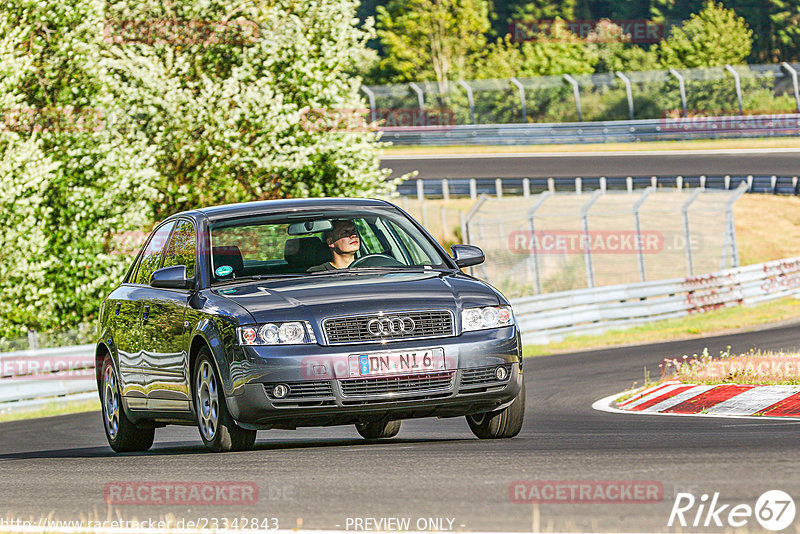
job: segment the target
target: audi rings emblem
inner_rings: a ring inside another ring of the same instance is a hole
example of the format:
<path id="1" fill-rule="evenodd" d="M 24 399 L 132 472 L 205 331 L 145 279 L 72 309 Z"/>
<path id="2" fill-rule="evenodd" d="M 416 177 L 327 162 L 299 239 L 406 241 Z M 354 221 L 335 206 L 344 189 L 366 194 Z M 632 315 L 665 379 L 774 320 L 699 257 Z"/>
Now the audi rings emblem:
<path id="1" fill-rule="evenodd" d="M 367 329 L 370 334 L 374 336 L 382 336 L 402 334 L 409 334 L 414 331 L 416 325 L 413 319 L 407 316 L 403 317 L 395 316 L 369 320 L 367 324 Z"/>

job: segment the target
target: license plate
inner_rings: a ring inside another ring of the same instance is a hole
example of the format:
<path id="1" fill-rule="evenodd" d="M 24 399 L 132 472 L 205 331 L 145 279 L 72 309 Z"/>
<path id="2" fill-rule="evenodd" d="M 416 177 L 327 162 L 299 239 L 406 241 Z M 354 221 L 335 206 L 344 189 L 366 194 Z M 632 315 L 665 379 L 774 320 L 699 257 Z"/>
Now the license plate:
<path id="1" fill-rule="evenodd" d="M 398 375 L 404 374 L 409 375 L 434 371 L 446 370 L 443 349 L 427 349 L 404 351 L 371 353 L 365 354 L 355 354 L 349 355 L 349 364 L 350 377 Z"/>

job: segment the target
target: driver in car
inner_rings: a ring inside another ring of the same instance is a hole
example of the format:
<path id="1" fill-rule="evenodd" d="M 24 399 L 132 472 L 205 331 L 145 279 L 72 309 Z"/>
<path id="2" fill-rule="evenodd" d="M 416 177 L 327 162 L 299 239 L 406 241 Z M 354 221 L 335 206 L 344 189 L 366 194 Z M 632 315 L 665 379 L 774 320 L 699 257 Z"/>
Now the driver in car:
<path id="1" fill-rule="evenodd" d="M 343 220 L 342 219 L 332 221 L 332 228 L 326 232 L 326 242 L 332 252 L 332 261 L 324 263 L 320 265 L 310 267 L 307 272 L 327 271 L 348 268 L 354 260 L 355 254 L 360 250 L 360 239 L 355 225 L 352 220 Z"/>

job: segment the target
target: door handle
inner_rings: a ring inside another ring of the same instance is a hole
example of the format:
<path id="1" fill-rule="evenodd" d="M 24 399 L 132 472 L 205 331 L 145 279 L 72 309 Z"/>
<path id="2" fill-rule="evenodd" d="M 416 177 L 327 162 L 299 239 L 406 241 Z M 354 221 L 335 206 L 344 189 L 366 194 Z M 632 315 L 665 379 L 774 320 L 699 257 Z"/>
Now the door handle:
<path id="1" fill-rule="evenodd" d="M 143 311 L 142 316 L 143 322 L 147 322 L 149 318 L 150 306 L 146 304 L 143 308 Z"/>

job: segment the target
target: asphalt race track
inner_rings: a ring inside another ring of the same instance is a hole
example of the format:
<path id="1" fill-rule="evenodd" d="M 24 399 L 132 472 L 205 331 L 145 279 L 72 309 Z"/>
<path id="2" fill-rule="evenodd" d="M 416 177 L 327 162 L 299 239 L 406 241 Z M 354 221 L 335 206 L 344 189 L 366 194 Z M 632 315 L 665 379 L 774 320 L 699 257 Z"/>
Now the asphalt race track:
<path id="1" fill-rule="evenodd" d="M 592 402 L 641 381 L 645 365 L 655 377 L 661 359 L 700 351 L 707 346 L 713 354 L 729 345 L 738 352 L 754 348 L 791 350 L 800 347 L 800 324 L 763 331 L 704 339 L 535 358 L 526 361 L 527 419 L 519 437 L 499 442 L 474 439 L 463 419 L 406 421 L 398 438 L 376 443 L 363 442 L 352 427 L 260 432 L 255 452 L 216 454 L 205 453 L 195 428 L 171 427 L 157 430 L 155 447 L 148 453 L 117 455 L 106 445 L 99 413 L 0 424 L 0 497 L 6 518 L 103 519 L 185 519 L 224 517 L 278 518 L 280 528 L 344 529 L 358 518 L 408 517 L 413 529 L 419 520 L 449 517 L 455 530 L 553 530 L 664 531 L 677 492 L 719 494 L 719 502 L 752 505 L 765 490 L 778 489 L 800 497 L 797 447 L 800 442 L 800 421 L 676 417 L 615 414 L 592 410 Z M 105 484 L 126 481 L 222 481 L 255 482 L 260 489 L 257 504 L 247 506 L 125 505 L 109 510 L 104 500 Z M 508 485 L 517 480 L 585 481 L 590 480 L 641 480 L 661 482 L 665 498 L 656 504 L 541 504 L 535 512 L 533 505 L 510 502 Z M 762 531 L 753 518 L 748 531 Z M 705 531 L 722 532 L 717 526 Z"/>
<path id="2" fill-rule="evenodd" d="M 794 176 L 800 174 L 800 151 L 793 149 L 755 149 L 750 151 L 744 150 L 579 153 L 547 154 L 487 154 L 411 156 L 385 156 L 381 162 L 382 166 L 393 170 L 393 176 L 399 176 L 414 170 L 419 170 L 419 178 L 428 179 L 457 178 L 584 177 L 606 176 L 733 175 L 763 175 Z"/>

